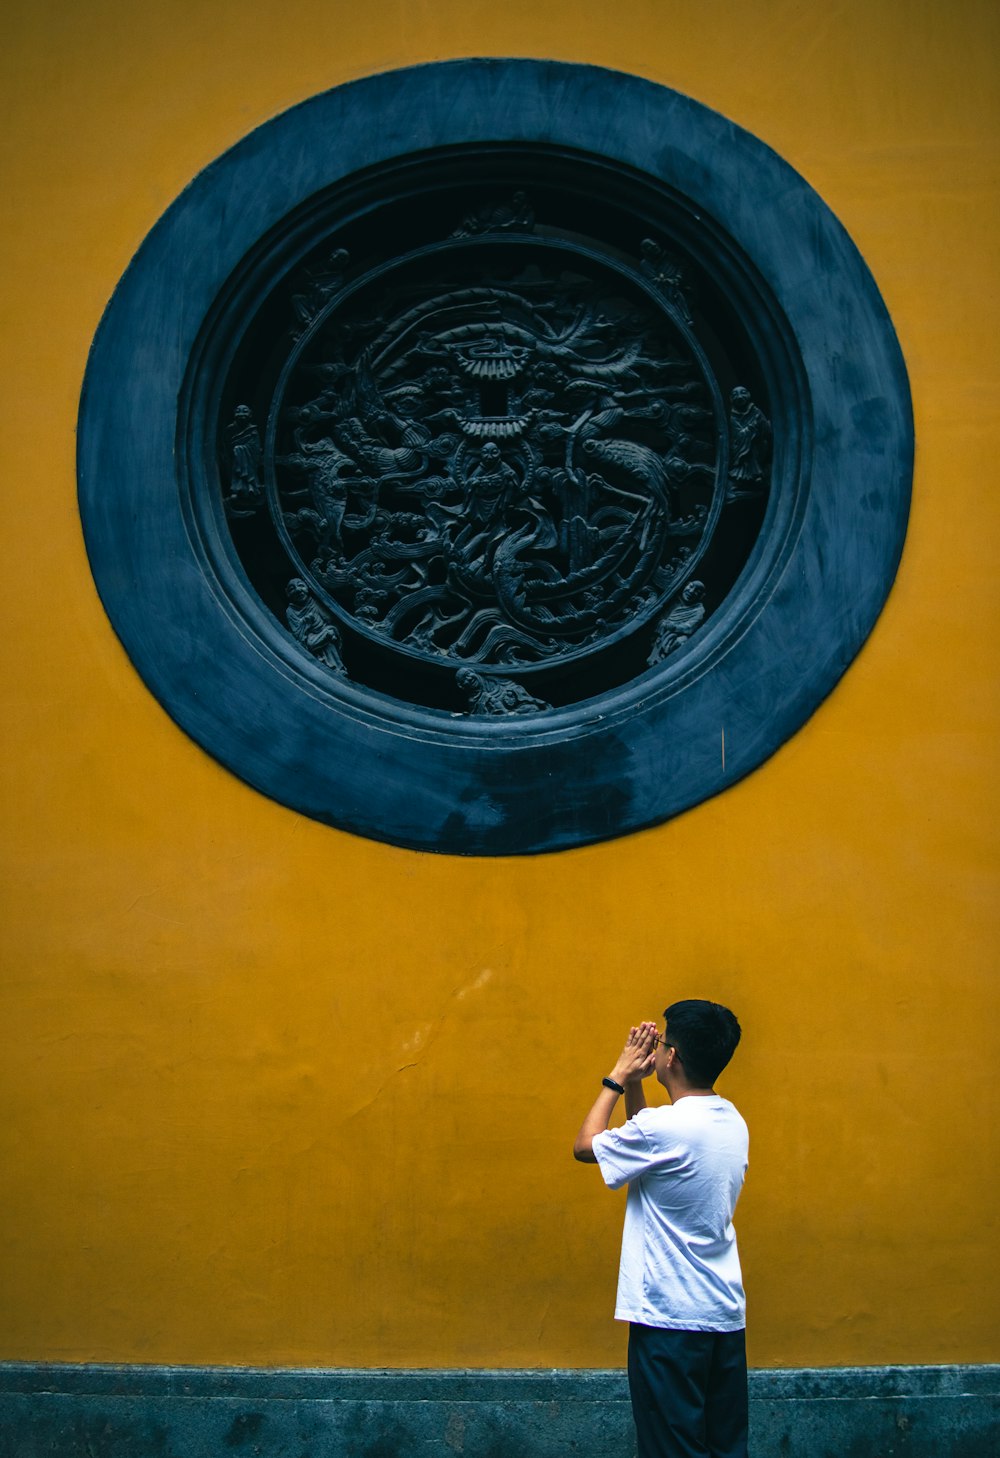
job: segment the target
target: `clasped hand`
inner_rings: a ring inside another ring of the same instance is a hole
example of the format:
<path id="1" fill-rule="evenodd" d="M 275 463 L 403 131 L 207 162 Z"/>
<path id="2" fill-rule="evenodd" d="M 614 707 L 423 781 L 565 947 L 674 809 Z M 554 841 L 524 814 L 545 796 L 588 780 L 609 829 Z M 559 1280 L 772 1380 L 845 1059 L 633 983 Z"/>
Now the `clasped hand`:
<path id="1" fill-rule="evenodd" d="M 640 1082 L 653 1072 L 658 1036 L 656 1022 L 643 1022 L 631 1028 L 626 1043 L 611 1075 L 614 1080 L 624 1085 Z"/>

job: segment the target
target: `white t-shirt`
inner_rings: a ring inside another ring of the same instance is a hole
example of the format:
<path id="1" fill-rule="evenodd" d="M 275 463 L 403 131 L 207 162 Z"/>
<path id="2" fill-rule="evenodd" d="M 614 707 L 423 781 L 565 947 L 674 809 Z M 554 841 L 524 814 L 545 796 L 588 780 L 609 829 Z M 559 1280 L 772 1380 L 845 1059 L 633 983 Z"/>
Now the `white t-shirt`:
<path id="1" fill-rule="evenodd" d="M 672 1105 L 644 1109 L 622 1126 L 595 1136 L 592 1148 L 606 1184 L 613 1189 L 629 1184 L 615 1315 L 619 1320 L 672 1329 L 725 1332 L 745 1327 L 745 1298 L 732 1218 L 747 1168 L 748 1132 L 744 1120 L 729 1100 L 715 1096 L 684 1096 Z"/>

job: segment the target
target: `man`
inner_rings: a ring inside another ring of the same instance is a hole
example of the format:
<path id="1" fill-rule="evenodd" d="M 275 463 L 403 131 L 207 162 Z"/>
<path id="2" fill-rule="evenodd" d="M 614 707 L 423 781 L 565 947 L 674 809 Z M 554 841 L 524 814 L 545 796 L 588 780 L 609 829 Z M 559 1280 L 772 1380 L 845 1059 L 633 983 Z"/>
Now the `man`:
<path id="1" fill-rule="evenodd" d="M 573 1153 L 578 1160 L 597 1164 L 608 1187 L 628 1189 L 615 1318 L 629 1322 L 628 1376 L 640 1458 L 747 1458 L 747 1389 L 745 1343 L 745 1299 L 732 1219 L 747 1167 L 748 1133 L 735 1107 L 712 1087 L 741 1039 L 738 1020 L 726 1007 L 702 1000 L 684 1000 L 667 1007 L 664 1035 L 649 1021 L 632 1028 L 622 1052 L 576 1137 Z M 647 1109 L 641 1081 L 653 1072 L 669 1094 L 671 1104 Z M 620 1096 L 624 1095 L 627 1123 L 613 1131 L 607 1127 Z"/>

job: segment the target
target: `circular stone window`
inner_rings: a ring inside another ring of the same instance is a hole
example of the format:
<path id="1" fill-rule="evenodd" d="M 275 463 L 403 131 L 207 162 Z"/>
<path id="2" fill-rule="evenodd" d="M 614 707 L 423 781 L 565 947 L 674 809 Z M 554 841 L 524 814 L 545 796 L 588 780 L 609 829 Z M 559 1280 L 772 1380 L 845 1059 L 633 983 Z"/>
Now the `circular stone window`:
<path id="1" fill-rule="evenodd" d="M 88 550 L 104 605 L 138 670 L 175 720 L 222 763 L 272 797 L 333 825 L 401 844 L 450 852 L 497 854 L 564 848 L 650 825 L 702 800 L 754 768 L 801 725 L 835 683 L 870 631 L 895 575 L 908 512 L 912 433 L 905 369 L 873 280 L 839 224 L 806 184 L 762 144 L 696 103 L 631 76 L 536 61 L 462 61 L 381 75 L 319 96 L 261 128 L 195 181 L 151 233 L 112 300 L 92 350 L 80 419 L 80 497 Z"/>

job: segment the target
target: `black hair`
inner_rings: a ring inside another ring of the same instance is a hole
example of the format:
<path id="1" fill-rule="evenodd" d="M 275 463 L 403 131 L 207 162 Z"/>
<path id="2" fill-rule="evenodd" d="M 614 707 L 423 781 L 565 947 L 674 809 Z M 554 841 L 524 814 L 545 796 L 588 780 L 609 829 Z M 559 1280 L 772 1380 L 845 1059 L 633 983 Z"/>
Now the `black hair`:
<path id="1" fill-rule="evenodd" d="M 740 1023 L 732 1012 L 720 1004 L 704 1000 L 690 999 L 674 1003 L 665 1009 L 667 1043 L 675 1046 L 688 1082 L 695 1087 L 710 1087 L 730 1061 L 741 1037 Z"/>

